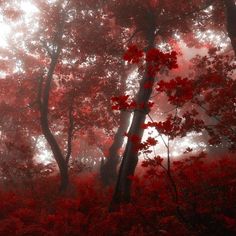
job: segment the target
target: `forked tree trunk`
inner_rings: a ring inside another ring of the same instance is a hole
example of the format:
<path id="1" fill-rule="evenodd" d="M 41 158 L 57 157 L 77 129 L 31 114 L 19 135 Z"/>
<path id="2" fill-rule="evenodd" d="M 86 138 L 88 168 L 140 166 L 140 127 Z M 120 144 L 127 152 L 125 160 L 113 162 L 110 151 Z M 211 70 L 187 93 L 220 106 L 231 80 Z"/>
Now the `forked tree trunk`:
<path id="1" fill-rule="evenodd" d="M 130 118 L 131 113 L 126 111 L 121 111 L 121 115 L 119 125 L 119 127 L 114 137 L 114 139 L 112 144 L 109 150 L 109 155 L 105 162 L 102 162 L 101 165 L 100 173 L 102 182 L 105 186 L 114 185 L 117 179 L 117 167 L 119 163 L 120 160 L 119 151 L 123 144 L 124 140 L 124 133 L 127 132 L 129 124 Z"/>
<path id="2" fill-rule="evenodd" d="M 140 143 L 134 143 L 129 138 L 124 152 L 124 153 L 117 181 L 115 190 L 110 207 L 111 211 L 115 210 L 121 203 L 130 202 L 131 184 L 131 180 L 129 177 L 134 175 L 135 169 L 138 162 L 138 152 L 136 146 Z M 141 139 L 143 135 L 144 129 L 143 131 L 142 125 L 145 121 L 146 116 L 149 112 L 148 103 L 152 92 L 152 88 L 145 88 L 144 84 L 148 82 L 154 82 L 154 78 L 148 76 L 148 72 L 147 69 L 148 65 L 146 65 L 146 69 L 145 74 L 140 84 L 139 91 L 137 95 L 137 104 L 144 104 L 143 109 L 135 109 L 134 113 L 130 129 L 129 128 L 128 136 L 136 135 Z M 147 49 L 150 49 L 154 47 L 155 33 L 155 24 L 150 26 L 147 36 L 148 45 Z"/>
<path id="3" fill-rule="evenodd" d="M 226 26 L 229 38 L 230 38 L 232 47 L 233 47 L 234 53 L 236 57 L 236 8 L 235 1 L 233 0 L 225 0 L 226 12 Z"/>

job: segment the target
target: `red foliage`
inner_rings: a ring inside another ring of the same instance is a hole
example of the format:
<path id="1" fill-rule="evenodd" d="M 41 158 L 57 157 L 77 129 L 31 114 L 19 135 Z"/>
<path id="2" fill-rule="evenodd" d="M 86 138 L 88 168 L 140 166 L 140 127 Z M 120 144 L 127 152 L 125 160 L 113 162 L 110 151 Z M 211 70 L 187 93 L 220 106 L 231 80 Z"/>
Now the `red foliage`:
<path id="1" fill-rule="evenodd" d="M 128 49 L 125 53 L 123 57 L 124 60 L 129 62 L 133 64 L 135 64 L 139 63 L 144 54 L 142 50 L 139 50 L 137 46 L 135 45 L 130 45 L 128 48 Z"/>
<path id="2" fill-rule="evenodd" d="M 149 49 L 146 54 L 146 61 L 148 64 L 148 76 L 153 77 L 158 73 L 163 66 L 164 66 L 169 70 L 178 68 L 177 61 L 177 54 L 174 50 L 170 53 L 165 53 L 155 48 L 152 49 Z"/>
<path id="3" fill-rule="evenodd" d="M 4 56 L 1 60 L 0 70 L 11 75 L 1 80 L 1 134 L 3 143 L 1 149 L 1 182 L 15 183 L 14 193 L 0 190 L 0 235 L 60 235 L 204 235 L 236 235 L 235 209 L 236 189 L 235 160 L 227 158 L 210 162 L 204 161 L 205 157 L 203 153 L 173 163 L 172 171 L 165 166 L 163 157 L 158 156 L 144 161 L 142 165 L 146 170 L 143 176 L 129 176 L 135 184 L 132 203 L 121 206 L 117 212 L 108 213 L 107 206 L 112 194 L 109 189 L 103 189 L 93 176 L 85 179 L 73 177 L 70 191 L 65 196 L 59 196 L 54 186 L 55 181 L 54 177 L 44 177 L 32 160 L 35 153 L 30 142 L 33 136 L 39 136 L 39 114 L 40 100 L 37 91 L 40 71 L 46 72 L 54 49 L 63 46 L 62 52 L 55 68 L 50 96 L 49 109 L 50 130 L 60 135 L 56 138 L 62 143 L 61 149 L 65 150 L 69 120 L 68 113 L 71 106 L 74 134 L 81 129 L 87 130 L 97 127 L 112 132 L 116 118 L 110 109 L 108 96 L 113 92 L 117 95 L 125 86 L 125 82 L 118 79 L 124 69 L 118 56 L 123 46 L 124 38 L 118 42 L 112 39 L 117 37 L 116 29 L 110 30 L 113 20 L 104 8 L 97 11 L 98 4 L 94 0 L 81 2 L 78 7 L 77 1 L 70 1 L 68 15 L 64 26 L 62 39 L 58 41 L 57 34 L 61 11 L 56 3 L 51 7 L 44 1 L 38 1 L 39 9 L 43 9 L 39 26 L 39 33 L 24 33 L 24 50 L 15 50 L 11 64 Z M 235 133 L 236 119 L 235 104 L 235 95 L 236 81 L 231 77 L 234 66 L 211 52 L 209 56 L 203 58 L 199 63 L 200 69 L 204 68 L 206 72 L 193 79 L 177 77 L 169 81 L 159 81 L 157 91 L 167 95 L 169 103 L 177 109 L 182 108 L 181 114 L 168 114 L 163 121 L 148 122 L 143 128 L 154 127 L 161 133 L 172 139 L 178 136 L 184 136 L 191 131 L 200 132 L 205 129 L 210 135 L 209 144 L 214 145 L 221 143 L 224 137 L 235 148 L 236 138 Z M 190 7 L 185 1 L 181 1 L 177 17 L 172 18 L 176 10 L 176 3 L 172 1 L 151 1 L 112 1 L 122 11 L 120 22 L 123 27 L 137 26 L 137 30 L 147 36 L 153 22 L 157 30 L 156 36 L 161 32 L 159 39 L 164 40 L 169 37 L 173 37 L 172 32 L 190 32 L 184 19 L 179 14 L 195 8 L 200 2 L 195 0 Z M 156 75 L 178 67 L 176 52 L 163 52 L 156 48 L 141 50 L 135 45 L 130 45 L 122 58 L 132 64 L 138 64 L 148 78 L 143 85 L 146 90 L 152 90 Z M 138 103 L 126 95 L 112 97 L 113 110 L 131 110 L 139 109 L 146 112 L 155 104 L 149 101 Z M 156 145 L 157 141 L 150 137 L 142 143 L 140 136 L 133 134 L 128 137 L 139 151 L 148 153 L 150 148 Z M 206 125 L 204 117 L 199 117 L 199 111 L 192 107 L 185 111 L 184 107 L 188 102 L 199 107 L 211 118 L 215 118 L 214 127 Z M 7 18 L 15 20 L 21 16 L 21 12 L 12 7 L 2 12 Z M 152 21 L 150 16 L 155 15 L 160 3 L 162 10 L 156 20 Z M 19 70 L 19 74 L 14 72 L 14 60 Z M 26 179 L 25 184 L 19 185 L 19 178 Z M 174 27 L 181 22 L 185 23 L 181 28 Z M 9 135 L 9 128 L 15 131 L 14 135 Z M 111 39 L 115 46 L 109 47 Z M 90 4 L 97 10 L 90 10 Z M 23 137 L 23 143 L 16 140 Z M 97 40 L 101 34 L 103 40 Z M 96 136 L 90 142 L 95 143 Z M 197 20 L 186 20 L 193 23 Z M 189 147 L 185 153 L 191 152 Z M 16 46 L 12 44 L 13 51 Z"/>
<path id="4" fill-rule="evenodd" d="M 144 109 L 145 106 L 144 103 L 142 103 L 138 104 L 135 100 L 131 99 L 129 95 L 122 95 L 124 96 L 112 97 L 111 100 L 113 104 L 112 107 L 113 110 L 129 110 L 131 111 L 135 109 Z M 149 101 L 147 105 L 148 108 L 151 108 L 154 104 L 154 103 Z M 148 88 L 150 87 L 145 87 Z"/>
<path id="5" fill-rule="evenodd" d="M 235 184 L 236 180 L 235 170 L 236 162 L 232 157 L 222 157 L 215 161 L 207 160 L 206 155 L 200 154 L 173 162 L 172 176 L 177 187 L 178 197 L 177 201 L 169 178 L 165 170 L 165 160 L 159 156 L 143 162 L 144 175 L 135 176 L 131 178 L 134 184 L 132 203 L 123 206 L 116 212 L 108 212 L 107 207 L 110 200 L 112 191 L 101 187 L 95 176 L 74 177 L 69 191 L 65 196 L 58 196 L 55 190 L 53 178 L 43 180 L 34 183 L 34 190 L 15 190 L 15 193 L 2 191 L 0 193 L 1 212 L 0 217 L 0 235 L 12 236 L 29 235 L 57 235 L 61 236 L 70 235 L 169 235 L 226 235 L 234 235 L 236 231 L 236 210 L 235 206 L 236 192 Z M 153 144 L 153 140 L 149 139 L 148 143 Z"/>
<path id="6" fill-rule="evenodd" d="M 176 78 L 171 80 L 168 82 L 166 82 L 162 80 L 158 83 L 158 86 L 156 90 L 160 92 L 165 92 L 167 93 L 169 102 L 174 105 L 180 106 L 189 101 L 193 98 L 193 81 L 186 78 L 176 77 Z"/>

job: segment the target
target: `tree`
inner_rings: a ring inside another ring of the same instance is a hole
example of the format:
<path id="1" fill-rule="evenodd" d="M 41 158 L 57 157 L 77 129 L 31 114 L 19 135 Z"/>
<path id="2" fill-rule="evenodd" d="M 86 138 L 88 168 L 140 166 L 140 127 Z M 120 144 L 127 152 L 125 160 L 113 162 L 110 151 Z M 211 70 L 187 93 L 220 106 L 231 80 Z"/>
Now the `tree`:
<path id="1" fill-rule="evenodd" d="M 102 181 L 105 186 L 114 185 L 117 179 L 117 168 L 120 161 L 120 155 L 119 153 L 124 141 L 124 135 L 127 131 L 130 121 L 130 112 L 126 110 L 121 110 L 120 113 L 120 117 L 117 131 L 116 132 L 113 139 L 113 142 L 110 147 L 108 155 L 106 159 L 102 159 L 100 170 L 101 177 Z M 123 89 L 121 90 L 122 94 L 126 92 L 126 88 L 125 83 L 128 76 L 128 73 L 127 73 L 125 68 L 123 68 L 124 72 L 121 81 Z"/>
<path id="2" fill-rule="evenodd" d="M 39 13 L 36 18 L 39 26 L 34 30 L 25 22 L 15 30 L 24 34 L 17 34 L 11 39 L 12 47 L 6 51 L 2 50 L 2 71 L 20 80 L 20 83 L 25 83 L 25 100 L 24 105 L 29 113 L 37 117 L 38 121 L 28 126 L 28 132 L 31 127 L 38 136 L 40 126 L 52 149 L 66 184 L 68 176 L 67 170 L 69 158 L 73 152 L 73 143 L 79 140 L 79 135 L 87 130 L 99 128 L 105 135 L 114 136 L 114 142 L 110 149 L 109 157 L 102 168 L 105 172 L 103 179 L 109 183 L 115 181 L 118 158 L 118 151 L 122 144 L 130 115 L 135 113 L 128 138 L 128 144 L 124 156 L 131 156 L 134 135 L 138 135 L 141 143 L 142 131 L 139 126 L 143 123 L 151 105 L 149 100 L 153 85 L 156 80 L 156 72 L 159 80 L 167 71 L 165 62 L 162 60 L 163 68 L 154 70 L 151 66 L 155 62 L 151 58 L 152 53 L 161 57 L 174 57 L 168 50 L 161 52 L 155 50 L 163 44 L 172 47 L 177 44 L 177 35 L 193 46 L 202 45 L 192 31 L 196 29 L 202 31 L 214 23 L 213 29 L 222 29 L 222 22 L 214 21 L 215 14 L 233 2 L 227 1 L 225 5 L 218 1 L 192 1 L 188 4 L 184 1 L 179 1 L 180 7 L 177 13 L 175 3 L 170 1 L 152 1 L 144 2 L 136 0 L 134 1 L 111 1 L 105 2 L 81 1 L 78 5 L 77 1 L 62 1 L 58 3 L 40 1 L 34 2 L 38 9 Z M 132 103 L 120 113 L 113 113 L 110 104 L 110 98 L 113 97 L 113 102 L 124 103 L 133 99 L 127 95 L 126 80 L 129 74 L 129 69 L 120 58 L 127 46 L 130 45 L 124 59 L 133 63 L 132 68 L 136 68 L 136 60 L 141 60 L 147 66 L 140 65 L 139 74 L 143 76 L 140 89 Z M 137 152 L 129 165 L 135 167 L 128 167 L 120 182 L 124 183 L 129 175 L 133 174 L 137 161 Z M 13 6 L 10 12 L 8 4 L 1 4 L 6 7 L 5 14 L 9 19 L 18 19 L 21 14 Z M 121 100 L 114 100 L 119 94 L 123 96 Z M 128 184 L 122 189 L 131 189 Z M 141 55 L 146 55 L 146 60 L 142 59 Z M 228 14 L 228 20 L 233 14 Z M 128 192 L 125 198 L 129 199 Z M 137 48 L 132 44 L 138 44 Z M 134 58 L 129 56 L 133 53 Z"/>
<path id="3" fill-rule="evenodd" d="M 42 131 L 46 139 L 50 146 L 60 171 L 61 180 L 60 187 L 60 191 L 63 192 L 67 189 L 69 181 L 68 168 L 68 164 L 71 153 L 72 134 L 74 127 L 73 108 L 74 104 L 74 91 L 70 94 L 71 98 L 69 100 L 69 119 L 68 133 L 67 146 L 67 154 L 63 155 L 62 151 L 57 141 L 50 128 L 49 123 L 48 114 L 49 116 L 49 98 L 51 90 L 53 75 L 62 49 L 64 29 L 64 26 L 66 22 L 67 6 L 63 8 L 62 2 L 59 2 L 56 7 L 59 12 L 55 12 L 57 21 L 56 25 L 55 34 L 53 37 L 52 49 L 44 42 L 46 49 L 51 61 L 46 76 L 43 75 L 39 77 L 38 97 L 38 101 L 40 114 L 40 122 Z"/>
<path id="4" fill-rule="evenodd" d="M 146 21 L 145 28 L 143 28 L 143 32 L 147 45 L 146 66 L 143 79 L 140 83 L 140 86 L 136 101 L 137 106 L 134 111 L 133 120 L 132 118 L 131 126 L 128 133 L 128 141 L 124 153 L 117 182 L 115 191 L 111 207 L 112 208 L 117 204 L 121 202 L 128 202 L 130 199 L 130 191 L 131 181 L 128 177 L 133 175 L 138 161 L 138 151 L 137 146 L 139 146 L 143 134 L 143 130 L 141 127 L 145 120 L 146 114 L 148 114 L 150 110 L 149 100 L 152 92 L 152 86 L 154 82 L 155 74 L 159 71 L 158 65 L 161 61 L 158 60 L 162 57 L 165 57 L 163 53 L 158 55 L 159 51 L 154 49 L 155 47 L 155 43 L 156 20 L 154 10 L 150 8 L 150 9 L 143 8 L 145 15 L 144 14 Z M 131 62 L 138 62 L 143 52 L 138 50 L 135 46 L 130 47 L 124 58 Z M 163 64 L 169 62 L 169 59 L 167 55 L 167 60 Z M 174 62 L 172 65 L 176 64 Z M 172 68 L 170 65 L 170 69 Z"/>
<path id="5" fill-rule="evenodd" d="M 150 49 L 155 47 L 157 40 L 167 42 L 174 34 L 178 33 L 183 35 L 184 39 L 193 44 L 198 41 L 193 35 L 190 28 L 196 25 L 196 19 L 201 22 L 201 18 L 206 23 L 205 13 L 204 10 L 211 6 L 212 1 L 208 1 L 199 7 L 197 4 L 192 4 L 186 5 L 173 17 L 172 15 L 174 7 L 172 3 L 168 2 L 168 3 L 153 1 L 142 3 L 137 1 L 133 2 L 121 2 L 116 4 L 115 14 L 117 22 L 124 27 L 137 27 L 135 32 L 139 32 L 144 38 L 143 43 L 148 54 Z M 134 151 L 134 143 L 139 146 L 143 133 L 141 126 L 144 123 L 146 115 L 149 113 L 148 104 L 152 90 L 152 86 L 154 82 L 153 74 L 150 78 L 150 71 L 149 66 L 147 62 L 147 67 L 136 98 L 136 103 L 144 105 L 142 109 L 134 109 L 134 116 L 132 120 L 130 129 L 128 133 L 128 142 L 124 154 L 115 191 L 111 205 L 112 208 L 122 202 L 130 202 L 130 193 L 131 181 L 128 177 L 133 175 L 138 161 L 138 150 Z M 134 63 L 138 61 L 141 53 L 136 48 L 130 48 L 125 56 L 133 54 L 133 58 L 127 59 Z M 151 84 L 147 90 L 143 88 L 146 83 Z M 128 98 L 122 97 L 119 102 L 121 103 Z M 190 35 L 191 40 L 188 39 Z M 180 4 L 185 4 L 181 2 Z M 200 20 L 198 18 L 199 15 Z"/>
<path id="6" fill-rule="evenodd" d="M 69 113 L 68 141 L 67 142 L 68 144 L 66 157 L 63 157 L 62 151 L 58 145 L 56 140 L 53 136 L 49 129 L 47 115 L 48 117 L 48 102 L 50 90 L 50 83 L 51 83 L 54 71 L 58 62 L 59 56 L 62 49 L 61 47 L 63 40 L 62 38 L 64 34 L 68 34 L 69 31 L 71 31 L 72 23 L 77 23 L 77 18 L 73 19 L 71 23 L 64 33 L 63 25 L 66 24 L 65 19 L 59 20 L 62 18 L 68 17 L 68 13 L 64 12 L 59 14 L 58 30 L 56 30 L 56 34 L 53 39 L 57 39 L 52 42 L 56 45 L 51 46 L 57 50 L 51 52 L 49 47 L 46 44 L 46 48 L 51 58 L 51 64 L 50 64 L 46 80 L 44 85 L 44 81 L 41 81 L 41 84 L 39 86 L 46 86 L 43 88 L 39 87 L 39 97 L 43 96 L 42 97 L 42 101 L 40 106 L 41 116 L 41 126 L 44 134 L 46 138 L 52 149 L 55 158 L 59 167 L 61 175 L 61 189 L 64 190 L 68 184 L 68 163 L 71 152 L 72 135 L 75 124 L 77 120 L 77 127 L 81 127 L 81 118 L 74 118 L 74 112 L 73 108 L 78 100 L 75 96 L 75 92 L 72 92 L 72 98 Z M 87 82 L 83 81 L 80 86 L 83 93 L 82 99 L 84 99 L 84 90 L 87 84 L 87 87 L 91 81 Z M 91 122 L 91 126 L 99 125 L 99 117 L 94 116 L 93 125 Z M 73 60 L 70 54 L 70 58 L 68 58 L 69 63 L 65 66 L 68 68 Z M 70 10 L 74 8 L 78 11 L 82 9 L 78 8 L 77 10 L 77 6 L 72 3 Z M 72 86 L 72 90 L 76 90 L 73 87 L 76 87 L 78 83 L 74 82 Z M 85 110 L 81 109 L 81 116 L 86 114 Z M 80 45 L 75 44 L 73 51 Z M 86 97 L 93 97 L 95 94 L 90 94 Z M 84 55 L 88 54 L 87 57 L 89 57 L 89 52 L 85 51 Z M 63 47 L 67 50 L 73 50 L 70 48 Z M 88 121 L 86 121 L 85 126 L 88 127 Z M 63 63 L 59 66 L 63 66 L 65 71 L 66 69 L 63 64 Z M 59 76 L 63 78 L 59 70 Z M 72 71 L 73 69 L 76 73 L 76 69 L 72 67 Z M 45 94 L 40 94 L 42 90 Z M 87 114 L 91 116 L 91 111 Z M 94 123 L 97 118 L 98 123 Z M 91 67 L 89 73 L 91 76 Z M 91 93 L 96 88 L 94 87 Z M 88 109 L 88 106 L 83 108 Z M 78 88 L 76 93 L 78 95 Z M 67 35 L 70 37 L 72 35 Z M 96 95 L 98 95 L 98 90 Z M 96 52 L 92 52 L 93 54 Z M 86 119 L 86 115 L 84 118 Z"/>
<path id="7" fill-rule="evenodd" d="M 104 16 L 102 11 L 94 13 L 97 8 L 93 3 L 83 2 L 78 5 L 76 1 L 64 1 L 57 3 L 48 3 L 44 1 L 37 1 L 35 4 L 39 12 L 38 18 L 39 28 L 34 31 L 22 23 L 24 27 L 16 29 L 22 33 L 25 40 L 18 38 L 17 41 L 14 37 L 11 42 L 12 48 L 1 51 L 8 56 L 7 61 L 12 63 L 16 61 L 20 64 L 18 74 L 22 75 L 22 82 L 25 82 L 25 77 L 29 78 L 29 83 L 24 90 L 31 90 L 27 97 L 27 101 L 30 104 L 28 108 L 30 112 L 34 112 L 38 120 L 37 127 L 40 124 L 42 131 L 52 150 L 60 170 L 62 178 L 61 189 L 65 189 L 68 181 L 68 165 L 69 159 L 73 150 L 72 144 L 80 139 L 75 137 L 89 129 L 98 128 L 103 129 L 106 134 L 113 134 L 112 130 L 118 117 L 109 106 L 111 93 L 118 96 L 121 77 L 120 79 L 119 72 L 123 66 L 117 59 L 117 55 L 120 51 L 119 44 L 110 45 L 109 40 L 114 35 L 110 35 L 109 18 Z M 21 47 L 25 50 L 20 50 L 18 44 L 20 40 L 25 44 Z M 97 47 L 97 37 L 100 37 L 100 47 Z M 96 20 L 97 24 L 95 25 L 90 24 L 90 22 Z M 104 52 L 103 48 L 109 46 L 109 50 Z M 1 69 L 5 71 L 9 69 L 5 67 Z M 98 105 L 92 109 L 94 103 Z M 87 24 L 91 25 L 89 31 Z M 38 94 L 33 92 L 38 89 Z M 79 35 L 80 31 L 85 33 Z"/>

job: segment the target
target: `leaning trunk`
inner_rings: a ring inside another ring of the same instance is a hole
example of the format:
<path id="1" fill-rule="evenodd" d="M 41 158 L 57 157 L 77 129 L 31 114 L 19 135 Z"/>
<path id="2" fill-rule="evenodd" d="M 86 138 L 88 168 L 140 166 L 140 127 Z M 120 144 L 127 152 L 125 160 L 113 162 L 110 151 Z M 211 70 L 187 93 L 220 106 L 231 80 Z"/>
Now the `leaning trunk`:
<path id="1" fill-rule="evenodd" d="M 116 133 L 112 144 L 109 150 L 109 155 L 105 162 L 106 163 L 101 164 L 101 168 L 100 173 L 102 182 L 105 186 L 112 185 L 114 184 L 117 179 L 117 167 L 119 163 L 120 158 L 119 154 L 119 150 L 120 150 L 123 144 L 124 138 L 124 133 L 127 132 L 129 124 L 130 118 L 130 112 L 125 111 L 121 111 L 121 114 L 119 127 Z"/>
<path id="2" fill-rule="evenodd" d="M 139 137 L 139 141 L 134 143 L 130 138 L 128 140 L 124 153 L 121 165 L 115 190 L 111 204 L 110 210 L 113 210 L 122 203 L 130 202 L 131 185 L 131 181 L 130 176 L 134 176 L 135 169 L 138 162 L 138 153 L 137 146 L 141 141 L 143 134 L 144 130 L 143 130 L 142 126 L 145 121 L 146 116 L 149 112 L 148 103 L 152 92 L 152 88 L 145 88 L 144 85 L 146 83 L 154 83 L 154 78 L 148 76 L 148 65 L 147 63 L 145 74 L 140 84 L 139 91 L 137 95 L 137 104 L 143 104 L 143 108 L 135 109 L 132 121 L 131 126 L 128 133 L 128 137 L 132 137 L 134 135 Z M 147 36 L 148 41 L 148 45 L 147 49 L 150 49 L 154 47 L 155 31 L 155 24 L 150 29 Z"/>

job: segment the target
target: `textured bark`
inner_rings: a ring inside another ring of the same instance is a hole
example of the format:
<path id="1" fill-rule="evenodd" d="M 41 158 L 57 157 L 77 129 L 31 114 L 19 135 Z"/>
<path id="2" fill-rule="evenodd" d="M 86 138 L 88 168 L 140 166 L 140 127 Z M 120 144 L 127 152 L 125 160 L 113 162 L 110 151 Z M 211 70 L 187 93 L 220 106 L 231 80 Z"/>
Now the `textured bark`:
<path id="1" fill-rule="evenodd" d="M 225 0 L 226 14 L 226 26 L 229 38 L 230 38 L 232 47 L 233 47 L 234 53 L 236 57 L 236 8 L 235 1 L 233 0 Z"/>
<path id="2" fill-rule="evenodd" d="M 110 208 L 111 211 L 115 210 L 122 202 L 125 203 L 130 201 L 131 185 L 131 181 L 129 177 L 134 175 L 135 169 L 138 162 L 138 152 L 136 148 L 137 143 L 133 143 L 129 138 L 128 140 L 123 157 L 114 194 L 113 197 Z M 147 105 L 149 101 L 152 92 L 152 88 L 144 88 L 144 84 L 147 82 L 153 82 L 154 78 L 146 76 L 148 75 L 147 69 L 148 65 L 146 65 L 146 69 L 145 74 L 140 84 L 139 91 L 137 95 L 137 104 L 144 104 L 143 109 L 135 109 L 130 129 L 127 136 L 138 135 L 141 141 L 142 136 L 144 131 L 141 126 L 145 121 L 146 116 L 149 112 L 149 109 Z M 150 49 L 154 47 L 155 33 L 155 23 L 152 23 L 146 33 L 146 38 L 148 42 L 148 46 L 147 49 Z M 155 20 L 152 18 L 152 22 Z"/>
<path id="3" fill-rule="evenodd" d="M 122 111 L 121 114 L 120 120 L 119 127 L 116 133 L 112 144 L 109 150 L 109 155 L 105 162 L 102 162 L 101 165 L 100 173 L 102 182 L 105 186 L 113 185 L 117 179 L 117 167 L 119 163 L 120 159 L 119 153 L 118 153 L 123 144 L 124 140 L 124 133 L 127 132 L 129 124 L 130 119 L 130 115 L 131 113 L 126 111 Z"/>

